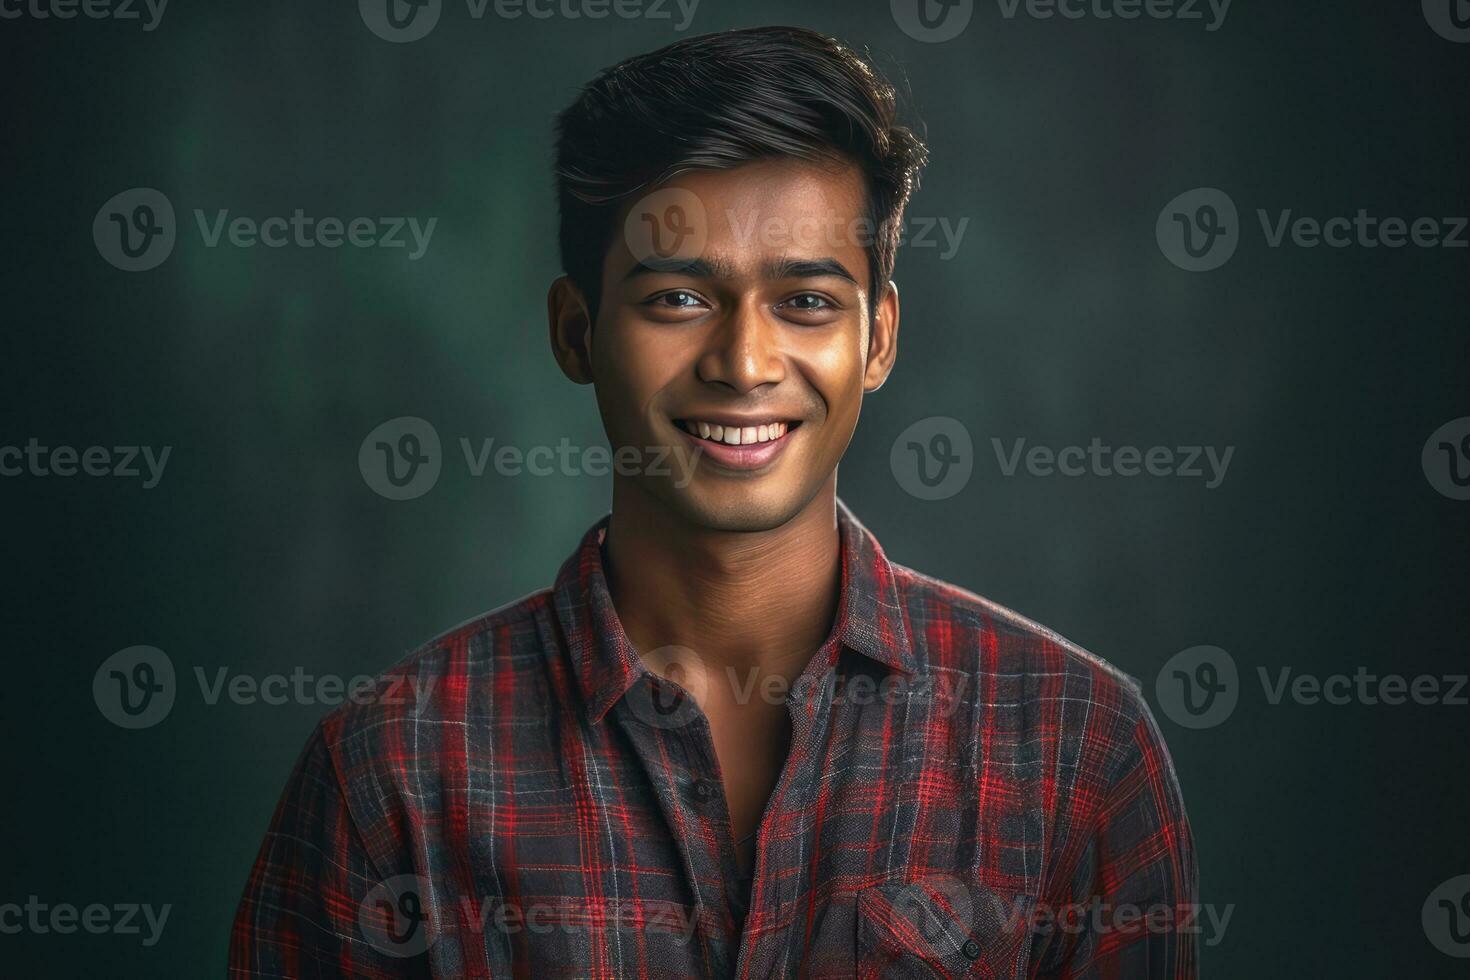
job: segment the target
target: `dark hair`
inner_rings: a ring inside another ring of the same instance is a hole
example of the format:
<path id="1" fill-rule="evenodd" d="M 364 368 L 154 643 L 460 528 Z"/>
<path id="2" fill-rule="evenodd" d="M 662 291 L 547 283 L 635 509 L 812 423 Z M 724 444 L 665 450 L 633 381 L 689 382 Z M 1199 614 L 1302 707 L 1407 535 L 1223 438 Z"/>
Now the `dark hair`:
<path id="1" fill-rule="evenodd" d="M 875 233 L 865 242 L 871 271 L 871 301 L 876 302 L 894 269 L 902 213 L 928 156 L 923 142 L 910 128 L 896 124 L 897 104 L 894 88 L 869 62 L 833 38 L 795 27 L 761 27 L 691 37 L 602 70 L 557 119 L 556 171 L 560 222 L 559 240 L 563 269 L 585 294 L 594 318 L 598 307 L 603 261 L 622 209 L 638 191 L 646 191 L 686 170 L 730 168 L 775 156 L 856 164 L 866 177 L 867 219 Z"/>

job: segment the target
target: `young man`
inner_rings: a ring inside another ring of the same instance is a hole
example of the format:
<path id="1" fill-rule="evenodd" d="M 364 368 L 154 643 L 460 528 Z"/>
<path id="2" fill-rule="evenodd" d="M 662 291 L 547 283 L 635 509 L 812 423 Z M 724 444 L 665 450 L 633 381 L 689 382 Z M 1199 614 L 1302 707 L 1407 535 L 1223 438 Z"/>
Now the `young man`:
<path id="1" fill-rule="evenodd" d="M 892 273 L 900 219 L 926 153 L 918 138 L 896 123 L 893 89 L 854 52 L 815 32 L 776 27 L 692 38 L 602 72 L 559 119 L 558 171 L 564 275 L 548 294 L 551 346 L 565 375 L 592 387 L 617 459 L 611 512 L 589 529 L 551 587 L 451 631 L 393 668 L 385 682 L 401 694 L 332 712 L 309 739 L 274 816 L 235 919 L 230 963 L 234 976 L 641 977 L 1194 977 L 1195 863 L 1173 765 L 1135 682 L 1062 638 L 996 604 L 893 563 L 836 495 L 836 473 L 866 393 L 880 388 L 895 363 L 900 309 Z"/>

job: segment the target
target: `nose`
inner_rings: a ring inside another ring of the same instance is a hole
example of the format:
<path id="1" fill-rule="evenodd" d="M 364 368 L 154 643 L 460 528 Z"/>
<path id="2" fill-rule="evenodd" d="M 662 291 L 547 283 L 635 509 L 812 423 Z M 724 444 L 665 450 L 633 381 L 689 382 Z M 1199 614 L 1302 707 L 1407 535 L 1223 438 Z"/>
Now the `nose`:
<path id="1" fill-rule="evenodd" d="M 784 377 L 784 361 L 779 347 L 781 340 L 780 327 L 755 303 L 741 303 L 711 332 L 706 349 L 697 361 L 697 374 L 703 381 L 725 385 L 742 394 L 756 389 L 763 385 L 779 383 Z"/>

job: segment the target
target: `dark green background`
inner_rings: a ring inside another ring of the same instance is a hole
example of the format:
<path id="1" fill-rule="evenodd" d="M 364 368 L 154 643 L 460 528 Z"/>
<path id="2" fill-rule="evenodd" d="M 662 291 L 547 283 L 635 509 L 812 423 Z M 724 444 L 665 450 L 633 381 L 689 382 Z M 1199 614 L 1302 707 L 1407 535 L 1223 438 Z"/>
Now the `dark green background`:
<path id="1" fill-rule="evenodd" d="M 0 20 L 5 75 L 2 444 L 174 446 L 159 487 L 112 479 L 11 477 L 0 480 L 5 520 L 5 860 L 0 901 L 172 903 L 162 943 L 144 950 L 135 936 L 0 936 L 0 972 L 10 976 L 219 976 L 231 914 L 291 763 L 323 706 L 204 705 L 191 671 L 373 673 L 439 631 L 542 586 L 610 498 L 607 478 L 468 476 L 456 440 L 592 445 L 602 440 L 591 392 L 564 381 L 546 350 L 543 289 L 558 271 L 550 164 L 550 118 L 597 68 L 677 38 L 668 21 L 472 20 L 456 0 L 427 39 L 398 46 L 373 37 L 350 4 L 172 2 L 156 32 L 113 21 Z M 1240 708 L 1218 729 L 1186 731 L 1160 714 L 1195 827 L 1205 902 L 1236 906 L 1224 942 L 1203 952 L 1208 977 L 1463 976 L 1422 934 L 1419 908 L 1435 884 L 1470 870 L 1464 757 L 1470 707 L 1267 705 L 1254 678 L 1257 665 L 1318 672 L 1464 673 L 1469 505 L 1437 495 L 1420 471 L 1420 447 L 1438 425 L 1467 413 L 1467 250 L 1266 247 L 1253 213 L 1464 216 L 1469 48 L 1431 33 L 1416 3 L 1236 3 L 1216 33 L 1199 22 L 1005 19 L 987 2 L 957 40 L 922 45 L 898 31 L 885 2 L 702 2 L 690 30 L 795 22 L 862 44 L 909 89 L 933 155 L 910 215 L 971 220 L 957 256 L 911 247 L 901 251 L 902 354 L 891 382 L 870 400 L 841 472 L 840 492 L 896 560 L 974 590 L 1046 623 L 1152 686 L 1165 659 L 1197 643 L 1227 648 L 1247 678 Z M 1207 492 L 1198 480 L 999 477 L 990 437 L 1048 444 L 1235 445 L 1225 484 Z M 402 250 L 203 248 L 191 220 L 194 207 L 248 215 L 438 216 L 429 254 L 409 263 Z M 1210 274 L 1181 272 L 1155 246 L 1153 222 L 1167 200 L 1196 185 L 1226 189 L 1249 231 L 1232 261 Z M 379 421 L 402 414 L 429 418 L 446 443 L 445 474 L 426 497 L 393 503 L 370 492 L 356 466 L 359 442 Z M 180 700 L 162 725 L 130 733 L 105 721 L 91 699 L 92 673 L 114 651 L 137 643 L 165 649 L 181 674 Z M 889 469 L 889 447 L 902 428 L 933 414 L 959 417 L 976 437 L 976 476 L 958 497 L 927 503 L 903 493 Z M 89 229 L 102 202 L 134 185 L 160 188 L 179 211 L 180 242 L 159 269 L 128 275 L 100 259 Z"/>

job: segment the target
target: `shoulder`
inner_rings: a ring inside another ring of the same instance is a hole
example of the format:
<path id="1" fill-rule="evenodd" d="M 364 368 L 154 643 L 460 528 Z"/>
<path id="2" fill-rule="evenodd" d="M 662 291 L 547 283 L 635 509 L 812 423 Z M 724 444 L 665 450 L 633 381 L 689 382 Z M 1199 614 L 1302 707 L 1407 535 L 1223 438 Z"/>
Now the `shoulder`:
<path id="1" fill-rule="evenodd" d="M 895 582 L 921 671 L 951 673 L 974 686 L 978 695 L 1009 723 L 1032 732 L 1056 733 L 1058 751 L 1066 753 L 1068 739 L 1086 739 L 1090 744 L 1086 753 L 1098 767 L 1106 767 L 1129 749 L 1138 734 L 1152 723 L 1138 680 L 1088 649 L 1012 609 L 955 584 L 894 563 Z"/>
<path id="2" fill-rule="evenodd" d="M 967 687 L 968 710 L 957 714 L 967 738 L 978 737 L 988 759 L 999 762 L 1018 788 L 1018 799 L 1029 799 L 1048 812 L 1049 839 L 1062 865 L 1071 867 L 1091 830 L 1112 813 L 1128 812 L 1139 827 L 1179 827 L 1180 848 L 1188 845 L 1182 798 L 1172 760 L 1137 679 L 1074 642 L 1007 607 L 965 589 L 897 565 L 894 574 L 921 672 L 950 673 Z"/>
<path id="3" fill-rule="evenodd" d="M 467 711 L 478 710 L 485 700 L 471 695 L 485 690 L 501 672 L 518 669 L 543 647 L 538 638 L 546 624 L 551 602 L 551 590 L 545 587 L 439 633 L 380 672 L 372 681 L 349 692 L 343 703 L 321 720 L 323 742 L 347 779 L 360 767 L 390 765 L 401 756 L 406 738 L 437 740 L 443 726 L 462 722 Z"/>

